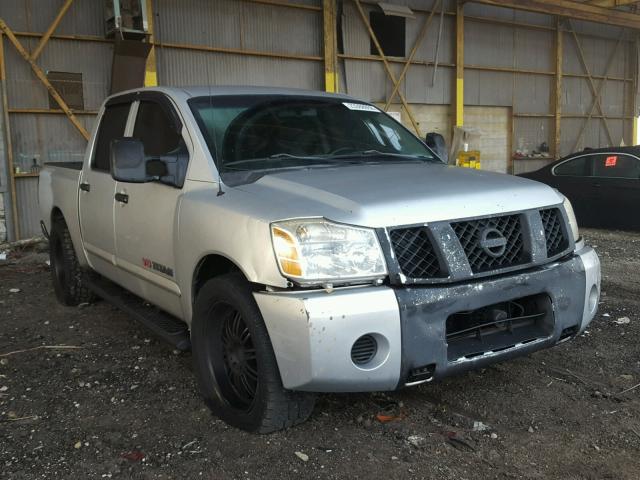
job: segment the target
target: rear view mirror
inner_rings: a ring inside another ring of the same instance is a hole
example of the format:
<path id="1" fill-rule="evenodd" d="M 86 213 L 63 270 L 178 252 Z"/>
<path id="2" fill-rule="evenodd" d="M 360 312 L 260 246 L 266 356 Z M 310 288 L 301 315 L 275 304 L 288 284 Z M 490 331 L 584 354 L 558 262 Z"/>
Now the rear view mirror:
<path id="1" fill-rule="evenodd" d="M 144 148 L 141 141 L 133 138 L 119 138 L 111 141 L 110 148 L 110 157 L 112 177 L 117 181 L 132 183 L 144 183 L 148 180 L 145 162 Z"/>
<path id="2" fill-rule="evenodd" d="M 444 137 L 440 133 L 431 132 L 426 135 L 425 142 L 444 163 L 448 163 L 449 158 L 448 151 Z"/>

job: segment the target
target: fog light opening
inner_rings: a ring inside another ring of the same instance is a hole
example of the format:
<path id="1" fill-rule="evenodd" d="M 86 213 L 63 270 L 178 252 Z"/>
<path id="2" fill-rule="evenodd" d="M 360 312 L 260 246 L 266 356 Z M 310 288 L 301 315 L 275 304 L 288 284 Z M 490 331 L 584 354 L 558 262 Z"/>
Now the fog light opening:
<path id="1" fill-rule="evenodd" d="M 375 338 L 371 335 L 367 334 L 360 337 L 354 343 L 351 350 L 351 358 L 354 364 L 358 366 L 366 365 L 372 361 L 378 350 L 378 344 Z"/>
<path id="2" fill-rule="evenodd" d="M 368 333 L 359 337 L 353 344 L 351 350 L 351 359 L 355 367 L 364 370 L 372 370 L 380 367 L 387 361 L 390 352 L 389 343 L 386 337 L 378 333 Z"/>

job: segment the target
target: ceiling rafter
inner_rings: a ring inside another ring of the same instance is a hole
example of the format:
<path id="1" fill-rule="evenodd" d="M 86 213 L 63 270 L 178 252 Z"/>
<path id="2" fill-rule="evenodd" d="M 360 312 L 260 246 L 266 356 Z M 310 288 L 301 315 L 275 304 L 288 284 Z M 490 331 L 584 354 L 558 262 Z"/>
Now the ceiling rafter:
<path id="1" fill-rule="evenodd" d="M 614 8 L 622 6 L 626 6 L 635 4 L 640 3 L 640 0 L 587 0 L 585 3 L 590 5 L 607 8 Z"/>
<path id="2" fill-rule="evenodd" d="M 592 22 L 608 24 L 623 27 L 640 30 L 640 15 L 635 13 L 606 8 L 586 3 L 582 3 L 566 0 L 472 0 L 476 3 L 492 5 L 496 6 L 530 11 L 554 15 Z"/>

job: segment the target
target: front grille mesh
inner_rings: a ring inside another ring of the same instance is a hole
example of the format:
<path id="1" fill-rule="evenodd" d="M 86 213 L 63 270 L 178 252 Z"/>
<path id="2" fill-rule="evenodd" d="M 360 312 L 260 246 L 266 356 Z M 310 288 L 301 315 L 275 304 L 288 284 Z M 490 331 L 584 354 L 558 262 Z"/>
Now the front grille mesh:
<path id="1" fill-rule="evenodd" d="M 505 216 L 450 223 L 466 255 L 473 273 L 478 273 L 517 266 L 527 262 L 524 247 L 520 215 L 507 215 Z M 507 241 L 503 253 L 498 256 L 492 256 L 480 245 L 483 232 L 487 229 L 496 229 Z"/>
<path id="2" fill-rule="evenodd" d="M 390 238 L 392 246 L 397 258 L 402 273 L 409 278 L 420 279 L 439 277 L 443 276 L 438 260 L 437 256 L 428 235 L 426 227 L 413 227 L 409 228 L 394 229 L 390 233 Z"/>
<path id="3" fill-rule="evenodd" d="M 541 219 L 544 227 L 546 242 L 546 246 L 547 256 L 550 257 L 557 255 L 567 249 L 569 245 L 562 226 L 562 216 L 560 210 L 557 208 L 540 210 Z"/>

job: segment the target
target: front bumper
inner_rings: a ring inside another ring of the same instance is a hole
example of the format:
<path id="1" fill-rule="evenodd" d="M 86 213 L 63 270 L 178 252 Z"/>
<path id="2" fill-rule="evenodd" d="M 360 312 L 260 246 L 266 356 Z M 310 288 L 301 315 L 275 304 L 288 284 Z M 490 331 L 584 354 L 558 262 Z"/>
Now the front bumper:
<path id="1" fill-rule="evenodd" d="M 600 263 L 592 248 L 583 247 L 570 257 L 532 270 L 459 284 L 394 288 L 388 287 L 359 287 L 340 289 L 334 291 L 265 292 L 254 293 L 268 329 L 284 387 L 288 389 L 321 392 L 352 392 L 394 390 L 407 385 L 440 378 L 549 347 L 585 329 L 596 313 L 600 290 Z M 550 329 L 544 337 L 522 343 L 509 344 L 468 357 L 452 358 L 446 338 L 446 321 L 452 314 L 538 294 L 547 294 L 552 304 Z M 351 347 L 362 335 L 371 335 L 377 340 L 378 348 L 372 360 L 363 366 L 357 366 L 351 359 Z M 428 377 L 413 382 L 415 371 L 428 371 Z"/>

